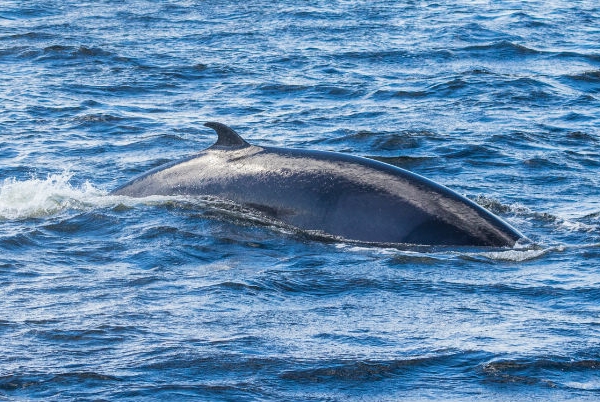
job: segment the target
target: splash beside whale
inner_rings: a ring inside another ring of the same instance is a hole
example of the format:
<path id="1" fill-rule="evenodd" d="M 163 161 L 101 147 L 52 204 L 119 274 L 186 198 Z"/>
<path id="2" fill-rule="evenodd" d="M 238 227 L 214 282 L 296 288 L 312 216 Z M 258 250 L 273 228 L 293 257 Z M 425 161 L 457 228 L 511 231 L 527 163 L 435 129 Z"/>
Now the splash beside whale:
<path id="1" fill-rule="evenodd" d="M 161 166 L 142 175 L 115 190 L 112 194 L 134 197 L 144 197 L 154 195 L 185 195 L 212 196 L 231 201 L 303 230 L 318 232 L 349 240 L 371 243 L 466 246 L 512 247 L 522 236 L 518 231 L 496 216 L 473 202 L 449 189 L 418 175 L 397 167 L 370 159 L 332 152 L 317 151 L 255 146 L 248 143 L 232 129 L 220 123 L 210 122 L 204 125 L 217 131 L 218 139 L 214 145 L 190 157 Z"/>

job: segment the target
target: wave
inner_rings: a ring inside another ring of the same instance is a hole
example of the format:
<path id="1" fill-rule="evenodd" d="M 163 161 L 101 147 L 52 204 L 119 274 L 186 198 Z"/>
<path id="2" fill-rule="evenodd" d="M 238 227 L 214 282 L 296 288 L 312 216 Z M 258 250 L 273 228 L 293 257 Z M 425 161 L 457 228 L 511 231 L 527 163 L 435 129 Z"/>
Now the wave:
<path id="1" fill-rule="evenodd" d="M 115 123 L 120 122 L 127 119 L 124 117 L 108 113 L 90 113 L 74 117 L 75 122 L 88 123 Z"/>
<path id="2" fill-rule="evenodd" d="M 595 205 L 582 209 L 583 213 L 579 215 L 568 216 L 559 213 L 555 214 L 547 212 L 541 212 L 535 211 L 519 203 L 509 204 L 504 204 L 493 198 L 481 195 L 473 199 L 476 203 L 496 214 L 505 215 L 512 215 L 530 222 L 539 222 L 540 224 L 553 226 L 557 229 L 570 232 L 580 232 L 589 233 L 598 231 L 599 226 L 593 223 L 589 223 L 581 222 L 581 220 L 596 218 L 600 212 L 590 209 L 595 207 Z"/>
<path id="3" fill-rule="evenodd" d="M 310 383 L 328 381 L 370 381 L 377 380 L 396 375 L 405 370 L 410 370 L 417 366 L 429 364 L 429 359 L 417 358 L 415 359 L 399 360 L 384 362 L 386 361 L 351 361 L 311 368 L 289 370 L 282 373 L 280 377 L 285 380 L 291 380 L 299 382 L 306 382 Z"/>
<path id="4" fill-rule="evenodd" d="M 525 55 L 535 55 L 543 53 L 539 51 L 520 44 L 505 40 L 500 41 L 482 45 L 473 45 L 465 47 L 461 50 L 469 53 L 476 52 L 480 52 L 480 51 L 492 54 L 496 57 L 516 56 Z"/>
<path id="5" fill-rule="evenodd" d="M 32 178 L 28 180 L 20 181 L 14 178 L 7 178 L 0 185 L 0 219 L 15 220 L 44 217 L 54 215 L 69 209 L 83 209 L 102 204 L 106 192 L 95 187 L 87 181 L 77 188 L 69 183 L 73 175 L 67 171 L 60 174 L 51 174 L 45 179 Z"/>
<path id="6" fill-rule="evenodd" d="M 584 390 L 600 390 L 600 383 L 597 378 L 597 374 L 600 367 L 600 361 L 596 359 L 577 359 L 558 357 L 552 357 L 544 358 L 539 358 L 492 361 L 481 366 L 480 370 L 490 381 L 502 383 L 519 383 L 531 385 L 545 385 L 553 388 L 560 387 Z"/>
<path id="7" fill-rule="evenodd" d="M 527 249 L 521 250 L 517 249 L 494 251 L 488 251 L 472 253 L 465 253 L 462 257 L 469 260 L 473 260 L 477 261 L 482 260 L 503 261 L 510 262 L 523 262 L 537 259 L 544 256 L 553 251 L 557 251 L 556 247 L 552 249 L 547 248 L 545 249 Z"/>
<path id="8" fill-rule="evenodd" d="M 87 385 L 105 383 L 112 383 L 120 380 L 120 378 L 114 376 L 93 371 L 71 371 L 73 372 L 33 374 L 11 374 L 0 376 L 0 390 L 6 391 L 21 390 L 25 390 L 29 388 L 42 387 L 46 387 L 52 385 L 59 385 L 61 386 L 87 383 Z"/>
<path id="9" fill-rule="evenodd" d="M 357 98 L 364 95 L 364 91 L 360 85 L 326 84 L 311 85 L 299 84 L 270 83 L 260 85 L 256 88 L 263 94 L 272 97 L 289 97 L 292 93 L 296 96 L 309 96 L 326 97 Z"/>
<path id="10" fill-rule="evenodd" d="M 98 187 L 87 181 L 79 185 L 72 184 L 73 173 L 67 171 L 57 174 L 49 174 L 44 180 L 35 177 L 25 180 L 18 180 L 14 177 L 5 179 L 0 184 L 0 220 L 18 220 L 51 217 L 70 210 L 79 211 L 88 211 L 97 208 L 114 208 L 118 209 L 134 207 L 141 204 L 146 205 L 168 205 L 174 203 L 181 208 L 186 208 L 189 204 L 194 208 L 201 206 L 208 206 L 218 211 L 222 210 L 234 215 L 243 215 L 243 208 L 234 208 L 231 204 L 224 201 L 200 198 L 189 199 L 188 197 L 168 196 L 150 196 L 142 199 L 122 196 L 113 196 L 106 190 Z M 248 217 L 249 221 L 253 217 Z"/>
<path id="11" fill-rule="evenodd" d="M 600 70 L 587 70 L 581 73 L 568 75 L 565 77 L 572 79 L 572 80 L 588 82 L 599 83 L 600 81 Z"/>
<path id="12" fill-rule="evenodd" d="M 21 33 L 17 33 L 4 36 L 0 36 L 0 40 L 49 40 L 57 38 L 58 35 L 46 32 L 39 32 L 31 31 L 29 32 Z"/>
<path id="13" fill-rule="evenodd" d="M 115 54 L 102 48 L 82 46 L 77 47 L 75 46 L 53 45 L 44 48 L 42 52 L 42 58 L 81 58 L 112 57 L 116 56 Z"/>

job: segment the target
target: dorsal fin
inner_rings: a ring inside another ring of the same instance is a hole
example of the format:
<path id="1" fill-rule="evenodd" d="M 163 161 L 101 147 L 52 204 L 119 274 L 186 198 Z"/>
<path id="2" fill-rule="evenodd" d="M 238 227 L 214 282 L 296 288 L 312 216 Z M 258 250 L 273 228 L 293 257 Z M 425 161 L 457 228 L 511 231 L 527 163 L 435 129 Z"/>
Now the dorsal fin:
<path id="1" fill-rule="evenodd" d="M 218 136 L 218 141 L 211 147 L 234 148 L 243 148 L 251 145 L 242 138 L 242 137 L 229 127 L 221 123 L 215 122 L 208 122 L 203 125 L 211 128 L 215 130 Z"/>

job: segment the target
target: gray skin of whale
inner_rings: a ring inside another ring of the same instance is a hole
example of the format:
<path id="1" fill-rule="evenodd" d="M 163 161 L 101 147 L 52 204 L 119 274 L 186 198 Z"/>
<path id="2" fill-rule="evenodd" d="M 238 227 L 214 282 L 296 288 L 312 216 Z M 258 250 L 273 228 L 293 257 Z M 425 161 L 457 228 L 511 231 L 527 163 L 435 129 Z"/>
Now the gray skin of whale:
<path id="1" fill-rule="evenodd" d="M 303 230 L 314 231 L 361 242 L 431 245 L 512 247 L 523 235 L 502 220 L 473 202 L 445 187 L 418 175 L 397 167 L 370 159 L 331 152 L 252 146 L 230 128 L 220 123 L 209 122 L 204 125 L 217 131 L 218 139 L 214 145 L 188 158 L 161 166 L 142 175 L 115 190 L 112 194 L 134 197 L 144 197 L 154 195 L 180 195 L 211 196 L 232 201 Z"/>

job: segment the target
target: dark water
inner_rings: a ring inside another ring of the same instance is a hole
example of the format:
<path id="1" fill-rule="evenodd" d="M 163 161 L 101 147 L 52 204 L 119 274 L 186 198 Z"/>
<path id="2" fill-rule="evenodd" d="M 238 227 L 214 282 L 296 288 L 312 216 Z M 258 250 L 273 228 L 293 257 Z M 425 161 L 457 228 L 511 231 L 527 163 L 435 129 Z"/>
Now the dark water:
<path id="1" fill-rule="evenodd" d="M 0 400 L 450 400 L 596 400 L 600 395 L 600 6 L 591 1 L 467 1 L 449 2 L 339 1 L 277 2 L 271 1 L 97 1 L 2 1 L 0 8 Z M 492 210 L 526 234 L 535 245 L 513 250 L 398 250 L 322 241 L 291 230 L 272 227 L 239 211 L 194 199 L 158 197 L 140 200 L 109 196 L 107 192 L 145 170 L 211 145 L 216 135 L 201 125 L 209 119 L 228 123 L 255 144 L 338 151 L 376 158 L 404 167 L 448 186 Z"/>

